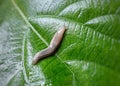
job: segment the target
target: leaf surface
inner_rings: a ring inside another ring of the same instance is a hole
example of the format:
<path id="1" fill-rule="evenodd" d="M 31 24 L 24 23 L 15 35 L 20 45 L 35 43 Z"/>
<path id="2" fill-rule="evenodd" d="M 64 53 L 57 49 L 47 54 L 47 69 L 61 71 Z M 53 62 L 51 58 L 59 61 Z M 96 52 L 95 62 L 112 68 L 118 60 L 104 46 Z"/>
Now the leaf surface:
<path id="1" fill-rule="evenodd" d="M 120 84 L 120 34 L 120 0 L 8 0 L 1 0 L 0 3 L 0 84 L 3 86 L 46 86 L 105 86 L 119 86 Z M 55 54 L 41 61 L 36 65 L 32 65 L 32 60 L 35 54 L 39 51 L 49 46 L 50 41 L 55 33 L 62 25 L 66 24 L 67 29 L 60 47 Z"/>

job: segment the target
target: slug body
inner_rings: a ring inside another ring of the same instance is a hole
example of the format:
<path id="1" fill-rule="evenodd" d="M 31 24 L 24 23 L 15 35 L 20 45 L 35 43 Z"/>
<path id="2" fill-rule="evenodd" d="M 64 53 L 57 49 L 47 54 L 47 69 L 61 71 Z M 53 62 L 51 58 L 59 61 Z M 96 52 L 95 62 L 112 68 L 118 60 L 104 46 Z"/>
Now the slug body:
<path id="1" fill-rule="evenodd" d="M 59 29 L 55 34 L 52 39 L 49 46 L 47 48 L 40 51 L 34 56 L 34 60 L 33 58 L 32 64 L 37 64 L 39 60 L 51 55 L 52 54 L 53 54 L 60 44 L 62 40 L 64 34 L 66 30 L 65 24 L 64 26 Z"/>

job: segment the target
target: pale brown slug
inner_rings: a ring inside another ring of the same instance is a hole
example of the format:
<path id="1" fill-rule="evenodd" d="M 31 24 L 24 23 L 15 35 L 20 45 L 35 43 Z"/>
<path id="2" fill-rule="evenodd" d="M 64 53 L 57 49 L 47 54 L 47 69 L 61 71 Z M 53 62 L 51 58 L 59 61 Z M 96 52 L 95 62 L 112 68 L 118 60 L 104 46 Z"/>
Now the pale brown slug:
<path id="1" fill-rule="evenodd" d="M 36 54 L 35 55 L 33 59 L 32 64 L 36 64 L 40 61 L 39 60 L 49 56 L 53 54 L 56 50 L 60 44 L 62 40 L 64 34 L 66 30 L 66 26 L 65 25 L 59 29 L 55 34 L 52 39 L 49 46 L 46 48 L 40 51 Z"/>

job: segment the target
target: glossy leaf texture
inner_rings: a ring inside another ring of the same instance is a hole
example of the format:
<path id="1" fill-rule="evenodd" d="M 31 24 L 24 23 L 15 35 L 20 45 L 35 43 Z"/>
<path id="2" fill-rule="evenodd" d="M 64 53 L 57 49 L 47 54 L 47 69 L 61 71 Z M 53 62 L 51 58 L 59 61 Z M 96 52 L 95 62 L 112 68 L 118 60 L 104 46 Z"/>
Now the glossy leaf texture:
<path id="1" fill-rule="evenodd" d="M 120 0 L 1 0 L 0 3 L 0 85 L 3 86 L 120 86 Z M 63 25 L 66 25 L 67 29 L 61 44 L 59 48 L 56 53 L 41 61 L 36 65 L 32 65 L 32 60 L 35 54 L 39 51 L 49 46 L 49 44 L 55 32 Z"/>

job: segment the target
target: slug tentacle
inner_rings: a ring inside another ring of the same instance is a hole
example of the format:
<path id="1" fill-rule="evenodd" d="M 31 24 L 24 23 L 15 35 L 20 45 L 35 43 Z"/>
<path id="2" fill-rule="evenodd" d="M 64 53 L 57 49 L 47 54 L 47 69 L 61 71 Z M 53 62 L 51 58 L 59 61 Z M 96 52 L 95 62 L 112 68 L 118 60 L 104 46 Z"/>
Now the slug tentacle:
<path id="1" fill-rule="evenodd" d="M 35 55 L 33 60 L 32 63 L 33 64 L 39 63 L 38 62 L 39 60 L 51 55 L 52 54 L 53 54 L 60 44 L 61 42 L 66 29 L 65 25 L 57 31 L 53 37 L 51 41 L 49 46 L 47 46 L 49 47 L 40 51 Z"/>

